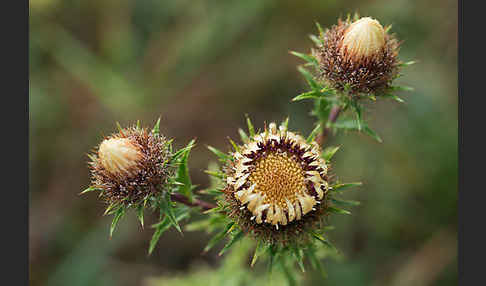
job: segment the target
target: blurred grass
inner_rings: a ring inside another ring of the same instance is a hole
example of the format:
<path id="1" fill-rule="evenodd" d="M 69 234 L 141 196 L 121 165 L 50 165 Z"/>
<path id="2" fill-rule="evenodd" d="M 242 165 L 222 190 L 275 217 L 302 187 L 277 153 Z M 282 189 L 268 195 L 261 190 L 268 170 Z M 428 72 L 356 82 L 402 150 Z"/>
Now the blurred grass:
<path id="1" fill-rule="evenodd" d="M 199 143 L 191 154 L 190 165 L 194 183 L 205 187 L 209 182 L 203 171 L 212 155 L 203 147 L 207 144 L 225 150 L 230 147 L 225 137 L 238 138 L 237 128 L 244 126 L 244 114 L 248 113 L 261 129 L 264 121 L 281 120 L 290 114 L 290 128 L 307 133 L 312 129 L 313 120 L 309 115 L 310 103 L 291 103 L 290 99 L 305 89 L 305 83 L 296 70 L 299 59 L 289 54 L 290 50 L 307 52 L 312 44 L 307 35 L 315 32 L 315 20 L 325 26 L 333 24 L 339 16 L 355 11 L 378 18 L 384 24 L 394 24 L 392 29 L 403 42 L 400 55 L 403 60 L 417 59 L 419 63 L 405 70 L 401 83 L 414 87 L 415 91 L 400 95 L 407 101 L 402 106 L 385 100 L 370 106 L 366 115 L 385 142 L 379 145 L 363 135 L 351 133 L 336 136 L 328 143 L 343 145 L 335 157 L 334 170 L 343 181 L 364 181 L 363 188 L 346 196 L 363 201 L 350 217 L 332 217 L 332 223 L 337 227 L 330 235 L 344 256 L 343 261 L 326 261 L 330 280 L 323 282 L 309 271 L 304 283 L 310 285 L 455 285 L 457 278 L 456 224 L 457 212 L 457 10 L 455 1 L 295 1 L 190 1 L 184 0 L 158 1 L 30 0 L 30 7 L 30 200 L 30 285 L 141 285 L 153 277 L 199 272 L 192 266 L 201 265 L 205 269 L 215 268 L 221 262 L 215 253 L 200 255 L 208 237 L 201 233 L 187 233 L 183 237 L 171 231 L 163 238 L 153 257 L 145 256 L 151 229 L 142 230 L 129 220 L 121 222 L 122 229 L 111 242 L 108 238 L 108 220 L 102 216 L 103 206 L 94 195 L 81 198 L 76 194 L 90 182 L 84 155 L 106 135 L 116 129 L 114 123 L 133 124 L 139 119 L 148 126 L 162 115 L 161 130 L 182 146 L 195 136 Z"/>

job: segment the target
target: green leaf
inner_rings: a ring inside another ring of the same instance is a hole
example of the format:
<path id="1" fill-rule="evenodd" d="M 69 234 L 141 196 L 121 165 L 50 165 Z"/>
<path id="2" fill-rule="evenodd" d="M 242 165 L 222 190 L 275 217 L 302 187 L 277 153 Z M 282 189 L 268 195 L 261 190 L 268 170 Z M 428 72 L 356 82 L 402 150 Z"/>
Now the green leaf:
<path id="1" fill-rule="evenodd" d="M 245 131 L 240 128 L 239 127 L 238 131 L 242 141 L 245 143 L 248 143 L 249 141 L 248 135 L 245 132 Z"/>
<path id="2" fill-rule="evenodd" d="M 248 127 L 248 131 L 251 138 L 255 136 L 255 132 L 253 124 L 252 124 L 250 119 L 246 113 L 246 119 Z"/>
<path id="3" fill-rule="evenodd" d="M 404 62 L 399 65 L 399 66 L 403 67 L 405 66 L 409 66 L 414 64 L 418 62 L 416 61 L 411 60 L 413 61 Z"/>
<path id="4" fill-rule="evenodd" d="M 318 65 L 318 63 L 317 59 L 310 55 L 305 54 L 293 51 L 290 51 L 291 54 L 300 58 L 310 63 L 311 63 L 316 66 Z"/>
<path id="5" fill-rule="evenodd" d="M 331 191 L 336 192 L 340 192 L 345 189 L 352 187 L 362 186 L 361 185 L 363 184 L 360 182 L 355 182 L 351 183 L 345 183 L 333 185 Z"/>
<path id="6" fill-rule="evenodd" d="M 316 36 L 311 34 L 310 36 L 309 34 L 309 38 L 313 41 L 316 46 L 321 46 L 323 43 L 320 38 Z"/>
<path id="7" fill-rule="evenodd" d="M 110 237 L 112 237 L 114 231 L 119 221 L 123 216 L 125 213 L 125 208 L 123 207 L 119 207 L 116 212 L 111 224 L 110 231 Z"/>
<path id="8" fill-rule="evenodd" d="M 296 276 L 294 271 L 288 267 L 287 268 L 285 256 L 278 262 L 280 262 L 279 264 L 282 269 L 282 271 L 284 274 L 287 280 L 289 286 L 293 286 L 297 285 L 297 281 Z"/>
<path id="9" fill-rule="evenodd" d="M 350 215 L 352 213 L 346 210 L 330 206 L 328 206 L 327 210 L 330 212 L 338 214 Z"/>
<path id="10" fill-rule="evenodd" d="M 320 37 L 322 37 L 324 35 L 324 31 L 320 24 L 317 22 L 315 23 L 319 32 Z"/>
<path id="11" fill-rule="evenodd" d="M 321 129 L 321 124 L 317 124 L 317 125 L 312 131 L 309 135 L 307 139 L 306 138 L 307 143 L 309 143 L 313 141 Z"/>
<path id="12" fill-rule="evenodd" d="M 309 86 L 314 90 L 318 90 L 321 89 L 319 85 L 314 79 L 314 78 L 310 72 L 301 66 L 300 67 L 299 65 L 298 70 L 304 77 Z"/>
<path id="13" fill-rule="evenodd" d="M 288 129 L 289 117 L 288 117 L 285 119 L 286 120 L 282 122 L 281 127 L 282 125 L 285 129 L 286 131 Z"/>
<path id="14" fill-rule="evenodd" d="M 356 206 L 360 205 L 360 202 L 358 201 L 351 200 L 347 200 L 331 199 L 331 200 L 334 204 L 346 207 L 347 206 Z"/>
<path id="15" fill-rule="evenodd" d="M 298 265 L 302 272 L 305 272 L 305 269 L 303 261 L 303 256 L 302 249 L 299 248 L 295 246 L 293 246 L 292 249 L 292 253 L 296 260 Z"/>
<path id="16" fill-rule="evenodd" d="M 152 133 L 157 136 L 160 134 L 160 122 L 161 118 L 159 117 L 157 121 L 152 130 Z"/>
<path id="17" fill-rule="evenodd" d="M 320 234 L 313 232 L 312 233 L 313 237 L 317 239 L 317 240 L 321 242 L 327 247 L 332 250 L 337 252 L 336 248 L 325 238 Z"/>
<path id="18" fill-rule="evenodd" d="M 258 241 L 255 250 L 251 263 L 251 267 L 253 267 L 255 263 L 256 263 L 258 259 L 267 249 L 267 247 L 265 243 L 261 241 Z"/>
<path id="19" fill-rule="evenodd" d="M 137 207 L 136 212 L 137 217 L 139 220 L 142 228 L 144 228 L 144 206 L 143 204 L 139 204 Z"/>
<path id="20" fill-rule="evenodd" d="M 239 147 L 232 139 L 228 138 L 232 146 L 235 151 L 236 152 L 240 152 L 240 148 Z"/>
<path id="21" fill-rule="evenodd" d="M 311 91 L 300 94 L 292 99 L 292 101 L 299 101 L 307 99 L 317 99 L 321 98 L 320 94 L 318 91 L 312 90 L 314 91 Z"/>
<path id="22" fill-rule="evenodd" d="M 334 155 L 340 148 L 340 146 L 332 146 L 325 148 L 323 151 L 322 156 L 326 161 L 330 161 Z"/>
<path id="23" fill-rule="evenodd" d="M 204 252 L 206 252 L 210 250 L 213 247 L 220 241 L 229 233 L 231 228 L 233 227 L 235 223 L 234 222 L 230 222 L 224 229 L 224 230 L 212 237 L 205 248 L 204 247 Z"/>
<path id="24" fill-rule="evenodd" d="M 80 193 L 78 194 L 80 195 L 90 192 L 98 190 L 101 191 L 103 191 L 103 189 L 96 187 L 89 187 Z"/>
<path id="25" fill-rule="evenodd" d="M 367 126 L 364 126 L 363 131 L 366 134 L 373 138 L 380 143 L 384 142 L 383 141 L 377 134 L 377 133 L 372 130 L 372 129 Z"/>
<path id="26" fill-rule="evenodd" d="M 176 187 L 178 192 L 184 195 L 188 198 L 191 203 L 193 198 L 192 190 L 192 186 L 191 179 L 189 175 L 189 170 L 187 165 L 188 159 L 189 154 L 191 150 L 195 140 L 191 140 L 186 148 L 185 152 L 182 153 L 180 159 L 178 160 L 179 166 L 176 175 L 176 182 L 182 183 L 184 185 Z"/>
<path id="27" fill-rule="evenodd" d="M 233 160 L 231 159 L 233 158 L 229 155 L 213 147 L 208 145 L 207 148 L 212 152 L 218 157 L 220 161 L 225 162 Z"/>
<path id="28" fill-rule="evenodd" d="M 148 252 L 149 256 L 153 251 L 157 243 L 160 238 L 162 233 L 169 229 L 172 224 L 170 221 L 169 217 L 166 216 L 158 223 L 151 226 L 156 229 L 153 235 L 152 236 L 149 246 Z M 179 221 L 189 216 L 189 212 L 185 209 L 180 208 L 176 210 L 176 221 Z"/>
<path id="29" fill-rule="evenodd" d="M 220 256 L 230 248 L 238 241 L 244 237 L 244 233 L 242 230 L 238 230 L 238 231 L 230 240 L 218 254 Z"/>
<path id="30" fill-rule="evenodd" d="M 391 86 L 391 89 L 394 91 L 413 91 L 414 89 L 413 87 L 403 86 Z"/>
<path id="31" fill-rule="evenodd" d="M 169 220 L 172 225 L 181 233 L 182 233 L 182 231 L 177 221 L 172 204 L 172 202 L 170 198 L 170 195 L 167 191 L 164 196 L 164 199 L 159 200 L 159 204 L 161 213 L 165 215 Z"/>
<path id="32" fill-rule="evenodd" d="M 221 172 L 216 171 L 204 170 L 205 173 L 211 176 L 222 179 L 225 177 L 225 174 Z"/>
<path id="33" fill-rule="evenodd" d="M 318 270 L 322 277 L 322 278 L 327 279 L 327 274 L 323 267 L 322 266 L 318 258 L 316 257 L 314 251 L 316 251 L 312 248 L 310 249 L 308 248 L 304 250 L 306 254 L 306 256 L 308 256 L 312 266 L 313 266 L 314 269 Z"/>
<path id="34" fill-rule="evenodd" d="M 194 146 L 195 139 L 194 141 L 194 139 L 189 142 L 189 143 L 186 147 L 182 148 L 173 154 L 170 160 L 170 163 L 173 163 L 178 161 L 181 156 L 185 154 L 185 153 L 190 151 Z"/>

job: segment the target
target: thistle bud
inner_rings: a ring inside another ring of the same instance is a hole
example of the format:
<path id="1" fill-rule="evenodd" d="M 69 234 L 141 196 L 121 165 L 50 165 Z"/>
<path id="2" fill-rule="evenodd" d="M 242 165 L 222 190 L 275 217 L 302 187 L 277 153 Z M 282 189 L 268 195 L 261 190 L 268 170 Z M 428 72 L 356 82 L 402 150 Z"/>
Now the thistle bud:
<path id="1" fill-rule="evenodd" d="M 119 175 L 123 174 L 130 175 L 134 175 L 138 170 L 139 163 L 143 156 L 139 149 L 130 139 L 124 138 L 113 138 L 104 140 L 101 144 L 98 151 L 98 155 L 100 159 L 100 162 L 107 171 L 114 175 Z"/>
<path id="2" fill-rule="evenodd" d="M 135 127 L 120 129 L 120 131 L 111 135 L 103 140 L 94 153 L 90 155 L 91 161 L 89 164 L 91 168 L 91 188 L 101 189 L 101 197 L 109 204 L 132 206 L 139 204 L 148 198 L 160 195 L 163 191 L 168 179 L 174 172 L 173 168 L 167 164 L 168 159 L 170 156 L 169 143 L 163 135 L 155 134 L 146 128 Z"/>
<path id="3" fill-rule="evenodd" d="M 337 24 L 321 34 L 321 45 L 312 52 L 319 64 L 320 79 L 327 85 L 347 95 L 357 97 L 362 94 L 379 95 L 389 92 L 392 80 L 398 76 L 400 62 L 398 56 L 399 45 L 394 36 L 387 33 L 390 28 L 383 28 L 379 22 L 369 17 L 364 17 L 353 22 L 349 19 L 344 21 L 340 19 Z"/>
<path id="4" fill-rule="evenodd" d="M 353 57 L 357 60 L 368 57 L 379 56 L 385 44 L 385 33 L 383 28 L 379 22 L 369 17 L 365 17 L 358 20 L 351 24 L 346 30 L 343 38 L 341 52 L 344 56 Z"/>

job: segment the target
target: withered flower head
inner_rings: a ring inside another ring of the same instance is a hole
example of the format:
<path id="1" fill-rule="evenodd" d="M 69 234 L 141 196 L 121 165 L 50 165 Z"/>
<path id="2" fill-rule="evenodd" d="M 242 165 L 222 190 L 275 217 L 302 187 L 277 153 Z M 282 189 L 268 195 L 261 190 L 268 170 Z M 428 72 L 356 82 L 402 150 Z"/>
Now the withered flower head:
<path id="1" fill-rule="evenodd" d="M 294 238 L 306 239 L 302 233 L 309 227 L 314 227 L 322 221 L 326 208 L 326 195 L 329 189 L 328 178 L 328 165 L 321 156 L 320 148 L 315 141 L 308 142 L 301 136 L 287 130 L 283 124 L 278 129 L 275 123 L 271 123 L 265 131 L 256 135 L 247 143 L 240 148 L 240 152 L 233 153 L 233 161 L 227 169 L 227 185 L 225 191 L 225 200 L 231 207 L 230 217 L 234 219 L 244 231 L 251 232 L 269 243 L 282 242 Z"/>
<path id="2" fill-rule="evenodd" d="M 104 139 L 94 153 L 90 155 L 91 185 L 94 188 L 100 189 L 102 198 L 110 204 L 122 204 L 127 205 L 139 203 L 152 195 L 160 194 L 161 190 L 170 175 L 174 171 L 166 164 L 169 157 L 168 142 L 165 137 L 159 134 L 155 134 L 146 128 L 132 127 L 130 128 L 122 129 L 118 132 Z"/>
<path id="3" fill-rule="evenodd" d="M 321 38 L 322 45 L 312 52 L 318 60 L 321 79 L 332 87 L 342 91 L 348 90 L 349 94 L 357 96 L 361 93 L 374 94 L 378 95 L 389 88 L 392 80 L 397 77 L 400 63 L 398 56 L 399 44 L 393 35 L 387 33 L 389 27 L 384 29 L 378 21 L 369 17 L 363 17 L 352 22 L 349 18 L 344 21 L 338 19 L 338 24 L 325 31 Z"/>

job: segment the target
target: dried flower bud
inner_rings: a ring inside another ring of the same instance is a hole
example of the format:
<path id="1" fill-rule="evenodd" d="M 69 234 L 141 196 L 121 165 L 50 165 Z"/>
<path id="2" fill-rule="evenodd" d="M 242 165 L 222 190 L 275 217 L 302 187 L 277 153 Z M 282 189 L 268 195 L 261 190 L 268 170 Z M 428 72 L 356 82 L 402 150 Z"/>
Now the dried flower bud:
<path id="1" fill-rule="evenodd" d="M 120 174 L 135 175 L 138 170 L 139 163 L 143 156 L 139 148 L 126 138 L 110 138 L 112 139 L 107 139 L 102 142 L 99 147 L 98 154 L 102 166 L 109 172 L 114 175 Z"/>
<path id="2" fill-rule="evenodd" d="M 321 36 L 321 44 L 313 53 L 319 63 L 320 79 L 327 85 L 340 91 L 346 91 L 348 95 L 355 96 L 362 94 L 370 94 L 379 95 L 387 92 L 391 85 L 392 80 L 397 77 L 400 63 L 398 56 L 399 45 L 394 36 L 387 33 L 388 28 L 384 29 L 378 21 L 366 16 L 353 22 L 349 19 L 343 21 L 339 19 L 338 24 L 325 31 Z"/>
<path id="3" fill-rule="evenodd" d="M 229 214 L 245 232 L 250 232 L 266 241 L 271 243 L 288 241 L 293 237 L 297 240 L 306 236 L 302 232 L 321 223 L 326 213 L 327 201 L 327 193 L 329 188 L 328 163 L 321 157 L 320 148 L 315 141 L 308 142 L 301 136 L 287 130 L 285 125 L 278 127 L 272 122 L 264 132 L 257 134 L 244 145 L 239 147 L 239 152 L 232 153 L 233 159 L 227 168 L 227 173 L 225 195 L 225 202 L 229 204 L 232 210 Z"/>
<path id="4" fill-rule="evenodd" d="M 91 187 L 101 189 L 101 196 L 108 204 L 115 204 L 134 205 L 139 203 L 148 198 L 162 193 L 163 187 L 166 183 L 170 175 L 173 174 L 173 167 L 167 165 L 167 160 L 170 155 L 168 142 L 163 135 L 156 134 L 145 128 L 132 127 L 123 129 L 103 140 L 97 149 L 94 154 L 90 155 L 91 160 L 90 164 L 91 168 Z"/>
<path id="5" fill-rule="evenodd" d="M 378 21 L 368 17 L 364 17 L 353 23 L 346 29 L 342 43 L 341 52 L 344 56 L 354 57 L 355 60 L 368 57 L 379 56 L 381 55 L 380 51 L 382 50 L 385 44 L 385 33 L 382 26 Z"/>

